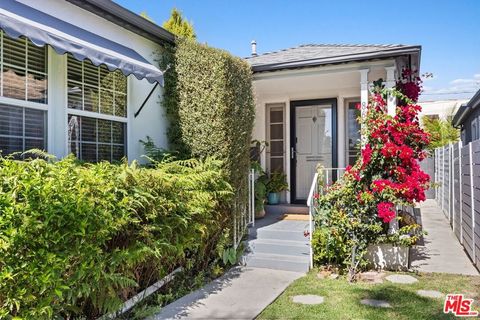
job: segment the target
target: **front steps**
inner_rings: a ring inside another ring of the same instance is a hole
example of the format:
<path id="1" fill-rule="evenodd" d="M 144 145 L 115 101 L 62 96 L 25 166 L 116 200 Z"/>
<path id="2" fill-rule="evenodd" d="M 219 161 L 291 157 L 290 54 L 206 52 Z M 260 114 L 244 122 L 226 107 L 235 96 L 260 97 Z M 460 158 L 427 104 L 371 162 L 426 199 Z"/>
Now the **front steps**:
<path id="1" fill-rule="evenodd" d="M 264 219 L 256 220 L 255 227 L 249 228 L 249 238 L 247 242 L 247 252 L 243 260 L 247 266 L 253 267 L 300 272 L 307 272 L 309 268 L 309 241 L 304 235 L 304 231 L 308 229 L 308 221 L 281 220 L 277 219 L 285 213 L 308 213 L 308 208 L 301 206 L 287 206 L 280 205 L 276 206 L 267 206 L 267 213 Z M 297 211 L 292 212 L 292 208 Z"/>

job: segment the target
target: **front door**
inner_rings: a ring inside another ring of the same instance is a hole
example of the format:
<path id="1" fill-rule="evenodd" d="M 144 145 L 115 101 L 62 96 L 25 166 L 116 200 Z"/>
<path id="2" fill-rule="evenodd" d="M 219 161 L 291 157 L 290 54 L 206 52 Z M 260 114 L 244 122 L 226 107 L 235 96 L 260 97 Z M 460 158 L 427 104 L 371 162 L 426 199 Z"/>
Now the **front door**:
<path id="1" fill-rule="evenodd" d="M 336 166 L 336 99 L 319 100 L 293 101 L 291 104 L 291 122 L 293 126 L 291 141 L 292 148 L 291 153 L 291 171 L 292 179 L 291 183 L 292 203 L 305 203 L 309 192 L 313 177 L 319 164 L 326 168 L 331 168 Z"/>

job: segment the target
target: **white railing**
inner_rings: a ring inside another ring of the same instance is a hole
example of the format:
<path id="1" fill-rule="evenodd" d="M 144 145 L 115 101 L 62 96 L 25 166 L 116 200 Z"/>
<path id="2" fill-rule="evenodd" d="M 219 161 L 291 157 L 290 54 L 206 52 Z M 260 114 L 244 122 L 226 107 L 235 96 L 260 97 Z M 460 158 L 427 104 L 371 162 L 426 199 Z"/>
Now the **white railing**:
<path id="1" fill-rule="evenodd" d="M 310 253 L 309 251 L 310 259 L 310 268 L 313 268 L 313 255 L 312 240 L 314 229 L 313 214 L 315 209 L 314 205 L 316 204 L 314 203 L 315 197 L 315 193 L 318 192 L 318 179 L 319 175 L 317 172 L 314 176 L 310 189 L 307 201 L 307 205 L 309 209 L 309 243 Z"/>
<path id="2" fill-rule="evenodd" d="M 235 250 L 238 247 L 247 231 L 248 226 L 254 226 L 255 220 L 255 205 L 254 192 L 255 174 L 255 170 L 251 169 L 248 174 L 247 184 L 244 191 L 240 190 L 238 194 L 235 197 L 235 205 L 236 207 L 233 214 L 233 234 L 234 246 Z M 238 200 L 243 198 L 246 195 L 242 192 L 247 192 L 247 196 L 248 200 L 246 204 Z"/>
<path id="3" fill-rule="evenodd" d="M 330 185 L 335 181 L 341 178 L 345 171 L 345 168 L 320 168 L 313 178 L 308 197 L 307 201 L 307 205 L 309 209 L 309 223 L 310 259 L 310 268 L 313 268 L 313 255 L 312 240 L 313 234 L 315 227 L 314 221 L 315 201 L 315 196 L 319 194 L 324 194 L 326 190 L 326 187 Z"/>

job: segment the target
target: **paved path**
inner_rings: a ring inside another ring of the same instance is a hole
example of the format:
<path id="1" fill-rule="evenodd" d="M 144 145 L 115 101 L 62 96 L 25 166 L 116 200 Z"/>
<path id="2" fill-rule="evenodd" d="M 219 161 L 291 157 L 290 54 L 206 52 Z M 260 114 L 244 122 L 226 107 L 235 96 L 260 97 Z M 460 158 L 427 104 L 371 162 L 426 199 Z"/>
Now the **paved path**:
<path id="1" fill-rule="evenodd" d="M 255 227 L 250 229 L 247 244 L 247 253 L 244 260 L 245 266 L 233 268 L 223 276 L 202 288 L 168 305 L 159 314 L 149 319 L 254 319 L 288 287 L 294 280 L 303 276 L 308 271 L 309 261 L 309 252 L 308 239 L 304 237 L 303 233 L 309 221 L 278 220 L 280 216 L 284 213 L 282 208 L 278 206 L 269 211 L 265 218 L 256 221 Z M 302 208 L 294 208 L 298 211 Z"/>
<path id="2" fill-rule="evenodd" d="M 411 256 L 412 260 L 411 265 L 412 269 L 424 272 L 435 272 L 470 275 L 477 275 L 479 274 L 467 256 L 458 240 L 451 229 L 448 221 L 434 200 L 428 200 L 420 205 L 421 217 L 421 221 L 423 228 L 429 234 L 424 237 L 424 244 L 413 248 Z"/>
<path id="3" fill-rule="evenodd" d="M 262 268 L 238 267 L 232 269 L 223 276 L 202 288 L 178 300 L 162 309 L 160 313 L 150 319 L 250 319 L 254 319 L 262 310 L 276 299 L 287 287 L 292 282 L 305 274 L 302 273 L 278 270 L 273 270 Z"/>

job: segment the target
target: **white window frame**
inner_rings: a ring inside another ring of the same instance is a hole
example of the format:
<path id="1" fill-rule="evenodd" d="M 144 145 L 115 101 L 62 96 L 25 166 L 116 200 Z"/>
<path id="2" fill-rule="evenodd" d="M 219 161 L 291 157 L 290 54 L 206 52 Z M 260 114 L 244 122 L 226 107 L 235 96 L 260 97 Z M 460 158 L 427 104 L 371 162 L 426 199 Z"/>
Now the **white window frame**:
<path id="1" fill-rule="evenodd" d="M 112 121 L 124 123 L 126 132 L 124 134 L 124 156 L 128 158 L 129 145 L 130 123 L 129 106 L 130 82 L 130 78 L 126 76 L 126 102 L 125 117 L 116 116 L 93 111 L 88 111 L 70 108 L 68 106 L 68 56 L 65 55 L 64 63 L 65 63 L 64 71 L 65 73 L 64 81 L 65 97 L 64 95 L 65 107 L 64 105 L 65 111 L 64 125 L 65 131 L 65 143 L 66 141 L 65 149 L 68 155 L 70 148 L 69 133 L 69 129 L 68 127 L 69 123 L 68 119 L 69 115 L 92 118 L 96 119 Z M 80 84 L 80 82 L 73 80 L 74 83 Z M 82 80 L 83 76 L 84 68 L 82 68 Z M 84 103 L 82 100 L 82 107 Z M 91 144 L 95 144 L 92 141 Z M 81 98 L 84 100 L 84 97 Z"/>
<path id="2" fill-rule="evenodd" d="M 270 162 L 271 158 L 270 145 L 271 141 L 270 132 L 270 128 L 271 124 L 283 124 L 283 139 L 275 139 L 275 141 L 283 141 L 283 170 L 285 174 L 287 174 L 286 159 L 286 139 L 287 141 L 286 132 L 286 102 L 278 102 L 276 103 L 265 103 L 266 119 L 266 141 L 269 145 L 266 148 L 266 168 L 267 172 L 271 173 L 271 164 Z M 270 113 L 271 109 L 282 109 L 283 114 L 282 118 L 283 122 L 279 122 L 271 123 L 270 118 Z M 274 156 L 274 158 L 280 158 L 280 156 Z"/>
<path id="3" fill-rule="evenodd" d="M 51 97 L 52 91 L 50 86 L 51 80 L 51 55 L 47 47 L 46 51 L 46 64 L 47 70 L 46 70 L 48 94 L 47 95 L 47 103 L 41 103 L 30 101 L 28 101 L 28 80 L 25 80 L 25 100 L 22 100 L 3 96 L 3 70 L 0 70 L 0 104 L 7 105 L 24 109 L 31 109 L 43 111 L 45 112 L 45 123 L 43 141 L 44 139 L 44 148 L 48 153 L 50 144 L 49 141 L 49 108 L 51 101 Z M 3 68 L 3 62 L 4 58 L 3 45 L 1 45 L 0 48 L 0 68 Z M 1 30 L 0 35 L 0 43 L 2 44 L 5 32 Z M 28 65 L 25 69 L 25 74 L 28 79 Z M 23 140 L 25 140 L 25 127 L 23 128 Z M 26 59 L 28 59 L 28 50 L 26 50 Z M 25 124 L 25 119 L 23 119 L 23 127 Z M 26 41 L 30 41 L 28 38 Z"/>
<path id="4" fill-rule="evenodd" d="M 349 123 L 348 125 L 349 117 L 348 118 L 349 105 L 350 103 L 355 102 L 361 103 L 361 97 L 350 97 L 352 98 L 348 98 L 344 99 L 345 119 L 345 159 L 345 165 L 348 166 L 349 164 L 350 157 L 349 136 Z"/>

